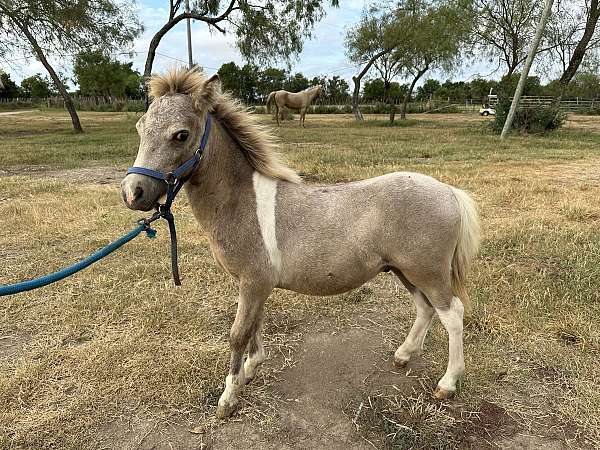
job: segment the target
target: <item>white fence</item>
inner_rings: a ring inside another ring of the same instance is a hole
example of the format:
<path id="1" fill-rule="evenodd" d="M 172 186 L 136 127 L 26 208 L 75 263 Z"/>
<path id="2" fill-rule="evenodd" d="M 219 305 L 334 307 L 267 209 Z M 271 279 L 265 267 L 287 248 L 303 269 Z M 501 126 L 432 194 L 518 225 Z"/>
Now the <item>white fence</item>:
<path id="1" fill-rule="evenodd" d="M 560 105 L 560 109 L 564 111 L 571 112 L 583 111 L 596 109 L 600 109 L 600 98 L 593 99 L 577 98 L 569 98 L 565 99 L 562 99 Z M 519 103 L 520 107 L 550 106 L 554 102 L 554 97 L 550 96 L 522 96 Z M 497 95 L 490 95 L 489 100 L 490 106 L 496 106 L 498 103 L 498 99 Z M 513 97 L 509 99 L 512 101 Z"/>

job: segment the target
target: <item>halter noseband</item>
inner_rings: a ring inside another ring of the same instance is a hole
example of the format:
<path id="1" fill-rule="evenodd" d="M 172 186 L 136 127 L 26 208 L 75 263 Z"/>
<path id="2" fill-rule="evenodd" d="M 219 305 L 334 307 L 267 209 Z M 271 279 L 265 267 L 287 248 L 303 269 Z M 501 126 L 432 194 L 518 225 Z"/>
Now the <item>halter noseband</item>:
<path id="1" fill-rule="evenodd" d="M 171 172 L 165 173 L 156 170 L 143 167 L 130 167 L 127 171 L 127 175 L 132 174 L 137 174 L 147 176 L 167 183 L 167 192 L 165 204 L 157 204 L 156 211 L 152 216 L 141 220 L 148 225 L 161 217 L 168 221 L 171 240 L 171 262 L 173 278 L 176 285 L 181 285 L 178 268 L 177 257 L 177 241 L 174 217 L 171 211 L 171 207 L 176 196 L 185 183 L 193 176 L 200 162 L 206 147 L 210 132 L 212 121 L 211 115 L 209 113 L 206 120 L 204 132 L 199 145 L 193 156 Z"/>

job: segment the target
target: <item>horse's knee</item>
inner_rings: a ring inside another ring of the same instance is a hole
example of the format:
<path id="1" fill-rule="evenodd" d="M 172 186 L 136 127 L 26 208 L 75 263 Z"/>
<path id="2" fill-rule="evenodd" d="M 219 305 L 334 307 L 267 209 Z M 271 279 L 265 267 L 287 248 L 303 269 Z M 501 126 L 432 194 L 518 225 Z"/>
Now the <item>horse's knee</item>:
<path id="1" fill-rule="evenodd" d="M 230 330 L 229 341 L 231 349 L 235 351 L 244 351 L 247 345 L 251 335 L 251 326 L 240 324 L 234 324 Z"/>

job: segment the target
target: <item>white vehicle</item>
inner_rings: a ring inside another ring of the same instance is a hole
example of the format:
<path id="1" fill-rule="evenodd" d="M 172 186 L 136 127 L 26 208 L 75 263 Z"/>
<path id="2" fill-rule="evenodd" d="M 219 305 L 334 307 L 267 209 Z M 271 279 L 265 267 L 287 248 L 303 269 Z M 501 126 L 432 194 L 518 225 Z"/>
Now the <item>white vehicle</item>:
<path id="1" fill-rule="evenodd" d="M 494 108 L 490 107 L 482 107 L 481 109 L 480 107 L 479 114 L 482 116 L 496 115 L 496 111 Z"/>

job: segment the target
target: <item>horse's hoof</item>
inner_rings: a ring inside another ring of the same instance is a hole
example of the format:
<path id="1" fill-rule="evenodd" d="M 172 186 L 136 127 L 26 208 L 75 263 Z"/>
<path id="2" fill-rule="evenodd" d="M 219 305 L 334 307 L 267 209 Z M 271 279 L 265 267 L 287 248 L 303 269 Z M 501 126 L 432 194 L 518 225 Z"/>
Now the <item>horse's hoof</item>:
<path id="1" fill-rule="evenodd" d="M 236 408 L 237 404 L 231 404 L 219 403 L 217 407 L 216 413 L 216 417 L 221 420 L 227 419 L 232 415 Z"/>
<path id="2" fill-rule="evenodd" d="M 409 360 L 410 359 L 402 359 L 394 358 L 394 366 L 397 368 L 403 368 L 408 364 Z"/>
<path id="3" fill-rule="evenodd" d="M 444 389 L 439 386 L 437 386 L 433 392 L 432 395 L 433 398 L 439 400 L 445 400 L 449 399 L 453 397 L 455 393 L 454 391 L 449 391 Z"/>

